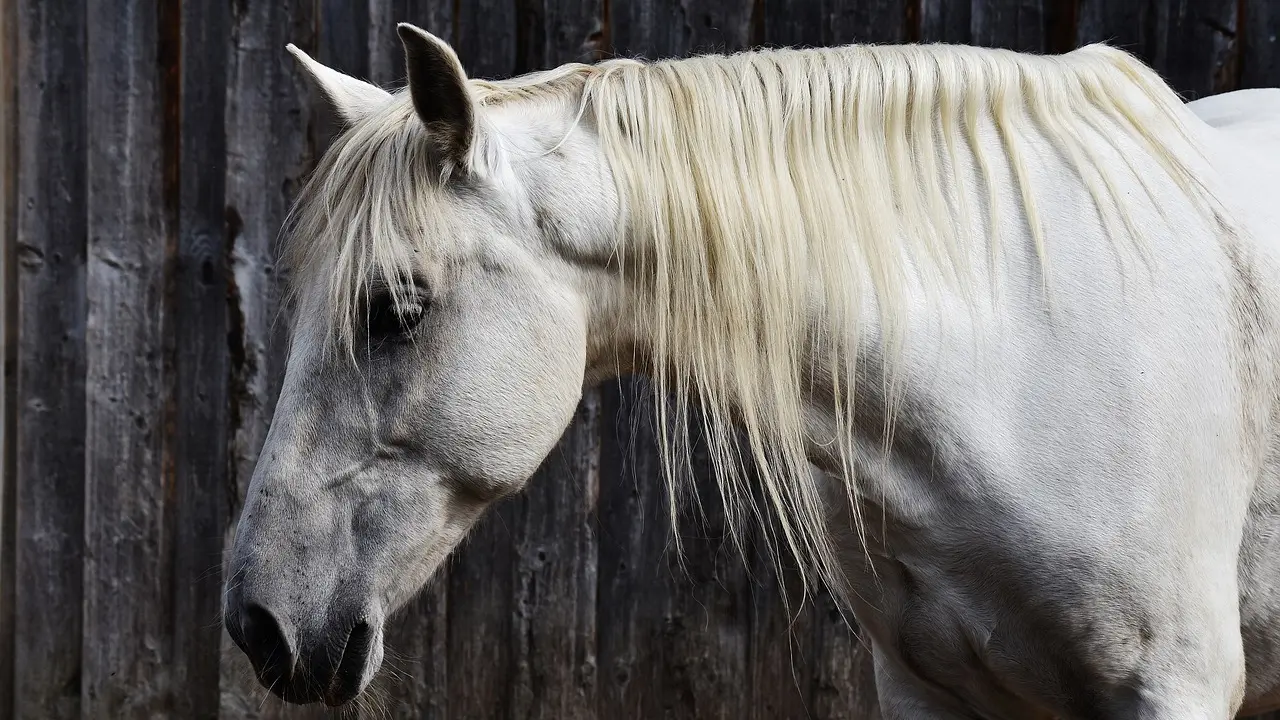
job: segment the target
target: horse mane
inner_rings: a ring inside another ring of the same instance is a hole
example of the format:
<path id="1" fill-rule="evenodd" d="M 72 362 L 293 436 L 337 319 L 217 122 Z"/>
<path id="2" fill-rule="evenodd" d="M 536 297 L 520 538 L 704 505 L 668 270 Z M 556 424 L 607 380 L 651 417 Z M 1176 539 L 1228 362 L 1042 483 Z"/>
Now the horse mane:
<path id="1" fill-rule="evenodd" d="M 1172 138 L 1194 147 L 1178 98 L 1148 67 L 1120 50 L 1097 44 L 1060 56 L 1036 56 L 991 49 L 935 45 L 766 50 L 647 63 L 630 60 L 571 65 L 506 81 L 470 81 L 480 106 L 556 98 L 580 102 L 581 117 L 597 134 L 619 188 L 623 275 L 641 300 L 635 310 L 651 341 L 659 439 L 673 516 L 690 463 L 690 431 L 701 431 L 733 536 L 769 509 L 772 541 L 798 558 L 808 577 L 838 589 L 844 580 L 827 529 L 829 500 L 809 470 L 807 447 L 821 442 L 841 457 L 846 500 L 855 501 L 854 403 L 864 298 L 875 298 L 888 397 L 896 397 L 892 360 L 901 345 L 908 272 L 966 285 L 978 248 L 994 256 L 1000 245 L 997 162 L 1007 165 L 1042 266 L 1046 241 L 1028 171 L 1028 134 L 1046 138 L 1077 171 L 1111 237 L 1139 239 L 1118 182 L 1122 170 L 1156 199 L 1142 172 L 1101 160 L 1120 132 L 1145 149 L 1191 199 L 1212 202 Z M 447 223 L 447 170 L 432 162 L 406 92 L 400 92 L 380 115 L 352 128 L 327 154 L 301 199 L 289 252 L 294 268 L 326 267 L 337 336 L 351 341 L 358 298 L 371 277 L 411 278 L 416 255 Z M 805 400 L 817 389 L 835 399 L 836 432 L 833 438 L 808 438 Z M 470 163 L 481 173 L 502 153 L 482 129 Z M 994 129 L 1003 155 L 992 158 L 978 136 Z M 822 389 L 808 384 L 817 365 L 831 369 Z M 984 244 L 970 238 L 985 216 L 990 232 Z M 982 187 L 968 188 L 964 167 L 971 167 Z M 986 201 L 971 207 L 972 190 Z"/>

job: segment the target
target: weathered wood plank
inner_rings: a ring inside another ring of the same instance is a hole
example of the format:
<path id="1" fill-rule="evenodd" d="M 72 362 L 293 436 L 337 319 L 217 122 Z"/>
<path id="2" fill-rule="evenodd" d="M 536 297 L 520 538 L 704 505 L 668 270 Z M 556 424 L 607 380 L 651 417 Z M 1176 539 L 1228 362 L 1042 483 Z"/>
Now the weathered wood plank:
<path id="1" fill-rule="evenodd" d="M 826 44 L 823 20 L 825 16 L 825 2 L 815 2 L 811 0 L 771 0 L 764 4 L 764 44 L 773 47 L 785 46 L 794 47 L 819 47 Z"/>
<path id="2" fill-rule="evenodd" d="M 909 38 L 908 19 L 915 20 L 907 10 L 912 0 L 819 0 L 815 2 L 804 0 L 783 0 L 766 3 L 765 37 L 769 44 L 818 47 L 843 45 L 853 43 L 882 43 L 901 42 Z"/>
<path id="3" fill-rule="evenodd" d="M 173 492 L 162 472 L 165 429 L 164 275 L 170 219 L 164 206 L 163 82 L 154 58 L 159 39 L 158 14 L 151 3 L 128 0 L 117 5 L 90 3 L 87 7 L 87 121 L 94 137 L 87 149 L 87 202 L 88 224 L 86 350 L 85 548 L 81 712 L 90 717 L 166 714 L 173 706 L 168 637 L 172 587 L 164 561 L 169 539 L 164 535 L 167 501 Z"/>
<path id="4" fill-rule="evenodd" d="M 521 496 L 523 523 L 516 534 L 516 573 L 511 642 L 513 661 L 511 717 L 585 719 L 596 717 L 596 624 L 597 544 L 590 520 L 595 510 L 599 478 L 599 398 L 594 392 L 585 398 L 573 424 Z"/>
<path id="5" fill-rule="evenodd" d="M 22 718 L 79 718 L 80 708 L 85 442 L 85 360 L 86 144 L 85 9 L 81 1 L 52 2 L 27 0 L 18 3 L 18 95 L 22 109 L 18 119 L 18 322 L 16 405 L 20 409 L 16 451 L 15 676 L 15 716 Z"/>
<path id="6" fill-rule="evenodd" d="M 973 13 L 972 4 L 973 0 L 918 0 L 919 4 L 920 39 L 925 42 L 970 43 L 972 38 L 971 21 Z"/>
<path id="7" fill-rule="evenodd" d="M 173 681 L 177 689 L 175 716 L 186 718 L 218 718 L 220 697 L 221 554 L 223 533 L 231 521 L 228 458 L 229 409 L 228 296 L 229 250 L 226 222 L 226 139 L 227 59 L 230 42 L 230 5 L 218 0 L 185 0 L 163 43 L 173 55 L 180 49 L 181 61 L 163 67 L 181 67 L 181 74 L 170 81 L 182 94 L 168 97 L 167 174 L 179 186 L 175 198 L 178 219 L 172 287 L 174 321 L 170 323 L 174 353 L 174 394 L 170 412 L 173 436 L 168 482 L 176 486 L 172 516 L 174 597 L 173 618 Z"/>
<path id="8" fill-rule="evenodd" d="M 319 44 L 316 58 L 321 62 L 357 78 L 368 79 L 370 64 L 369 42 L 370 32 L 370 2 L 355 3 L 339 0 L 317 0 L 319 15 Z"/>
<path id="9" fill-rule="evenodd" d="M 771 45 L 818 46 L 848 45 L 852 42 L 906 42 L 919 35 L 919 15 L 915 6 L 916 0 L 820 0 L 814 3 L 804 0 L 782 0 L 764 5 L 765 19 L 765 39 Z"/>
<path id="10" fill-rule="evenodd" d="M 692 46 L 691 39 L 692 34 L 688 24 L 685 3 L 680 0 L 650 0 L 646 2 L 611 3 L 609 32 L 612 42 L 614 55 L 654 60 L 685 55 Z"/>
<path id="11" fill-rule="evenodd" d="M 902 0 L 823 0 L 824 15 L 822 27 L 824 45 L 840 45 L 852 43 L 892 43 L 906 40 L 907 4 Z"/>
<path id="12" fill-rule="evenodd" d="M 1239 88 L 1280 87 L 1280 6 L 1273 2 L 1245 2 L 1240 5 L 1242 14 L 1238 21 L 1238 30 L 1241 40 L 1240 77 Z"/>
<path id="13" fill-rule="evenodd" d="M 1105 0 L 1078 0 L 1078 10 L 1077 45 L 1083 45 L 1096 42 L 1104 42 L 1134 53 L 1149 61 L 1153 49 L 1148 46 L 1152 44 L 1151 34 L 1147 30 L 1155 25 L 1155 9 L 1146 3 L 1118 3 Z"/>
<path id="14" fill-rule="evenodd" d="M 1048 46 L 1049 17 L 1047 10 L 1048 0 L 975 0 L 971 5 L 970 28 L 970 42 L 979 45 L 1004 48 L 1026 52 L 1044 52 Z"/>
<path id="15" fill-rule="evenodd" d="M 798 591 L 793 562 L 783 561 L 784 573 L 779 575 L 771 553 L 767 550 L 761 530 L 757 530 L 750 596 L 750 631 L 747 664 L 750 679 L 746 689 L 749 696 L 748 709 L 751 717 L 766 720 L 773 718 L 805 718 L 812 715 L 812 699 L 815 676 L 815 645 L 819 639 L 810 608 Z"/>
<path id="16" fill-rule="evenodd" d="M 711 52 L 733 52 L 767 40 L 764 23 L 767 15 L 757 16 L 756 11 L 765 6 L 752 0 L 652 0 L 648 2 L 612 4 L 610 10 L 610 33 L 615 54 L 652 60 Z"/>
<path id="17" fill-rule="evenodd" d="M 455 3 L 453 36 L 455 49 L 458 53 L 469 76 L 482 78 L 497 79 L 511 77 L 518 72 L 517 47 L 518 17 L 516 0 L 471 0 L 465 3 Z"/>
<path id="18" fill-rule="evenodd" d="M 1185 2 L 1141 4 L 1118 3 L 1107 0 L 1079 0 L 1078 38 L 1081 44 L 1105 40 L 1134 53 L 1150 64 L 1178 91 L 1189 99 L 1234 89 L 1238 80 L 1239 44 L 1237 40 L 1237 10 L 1240 4 L 1233 0 L 1189 0 Z"/>
<path id="19" fill-rule="evenodd" d="M 1187 2 L 1172 3 L 1164 8 L 1168 13 L 1167 37 L 1156 60 L 1156 66 L 1169 82 L 1189 99 L 1235 90 L 1238 82 L 1239 45 L 1237 33 L 1237 12 L 1243 4 L 1235 0 L 1191 0 Z"/>
<path id="20" fill-rule="evenodd" d="M 711 463 L 704 447 L 696 446 L 692 466 L 697 496 L 693 506 L 681 513 L 682 557 L 672 553 L 665 558 L 667 606 L 658 643 L 661 650 L 660 689 L 664 710 L 676 718 L 739 718 L 747 716 L 750 699 L 747 659 L 751 633 L 750 582 L 742 554 L 728 536 L 725 510 L 711 477 Z M 649 518 L 649 533 L 662 527 Z"/>
<path id="21" fill-rule="evenodd" d="M 450 717 L 483 717 L 504 718 L 510 715 L 513 676 L 512 635 L 514 626 L 512 600 L 515 595 L 515 530 L 522 522 L 520 498 L 509 498 L 488 511 L 462 547 L 455 552 L 448 571 L 448 686 L 448 709 Z"/>
<path id="22" fill-rule="evenodd" d="M 957 3 L 946 0 L 920 0 L 920 37 L 927 42 L 962 43 L 1032 52 L 1044 52 L 1056 43 L 1050 41 L 1054 15 L 1054 2 L 1061 4 L 1072 0 L 963 0 Z"/>
<path id="23" fill-rule="evenodd" d="M 370 74 L 370 53 L 369 36 L 371 2 L 351 2 L 347 0 L 317 0 L 319 42 L 315 58 L 322 63 L 354 77 L 367 80 Z M 333 113 L 321 112 L 313 115 L 311 127 L 316 156 L 320 157 L 341 129 Z"/>
<path id="24" fill-rule="evenodd" d="M 14 717 L 14 642 L 16 478 L 15 458 L 16 422 L 15 394 L 17 333 L 17 272 L 16 268 L 17 196 L 17 107 L 16 80 L 18 71 L 16 3 L 3 3 L 0 7 L 0 342 L 3 366 L 3 381 L 0 385 L 0 715 Z"/>
<path id="25" fill-rule="evenodd" d="M 383 717 L 377 710 L 382 709 L 392 717 L 407 720 L 445 720 L 450 717 L 448 674 L 448 570 L 442 568 L 418 597 L 391 620 L 385 632 L 386 652 L 383 671 L 375 682 L 375 697 L 386 698 L 373 701 L 373 718 Z"/>
<path id="26" fill-rule="evenodd" d="M 423 28 L 450 43 L 454 42 L 454 13 L 455 3 L 451 0 L 372 0 L 369 31 L 370 56 L 370 76 L 373 81 L 385 86 L 392 84 L 402 85 L 405 75 L 405 63 L 402 44 L 396 33 L 396 25 L 401 22 L 409 22 Z"/>
<path id="27" fill-rule="evenodd" d="M 554 67 L 569 62 L 591 62 L 603 56 L 605 36 L 604 27 L 604 0 L 524 0 L 518 3 L 517 73 Z"/>
<path id="28" fill-rule="evenodd" d="M 665 496 L 656 456 L 649 385 L 643 380 L 627 379 L 604 386 L 602 396 L 602 444 L 599 510 L 598 663 L 599 671 L 598 718 L 646 718 L 667 716 L 662 690 L 664 660 L 661 639 L 671 606 L 666 550 L 670 534 Z"/>
<path id="29" fill-rule="evenodd" d="M 839 611 L 835 602 L 829 593 L 823 593 L 816 598 L 813 619 L 815 638 L 815 684 L 812 705 L 812 717 L 816 720 L 838 720 L 846 718 L 856 718 L 860 720 L 879 720 L 880 713 L 875 690 L 873 659 L 867 643 L 854 634 Z"/>
<path id="30" fill-rule="evenodd" d="M 225 492 L 231 501 L 230 516 L 236 518 L 268 427 L 284 370 L 285 333 L 289 322 L 280 305 L 284 280 L 276 265 L 275 240 L 291 203 L 314 162 L 315 150 L 309 138 L 312 101 L 307 82 L 283 47 L 290 41 L 314 54 L 317 42 L 313 3 L 306 0 L 246 0 L 232 4 L 226 116 L 225 244 L 223 248 L 228 266 L 228 351 L 230 366 L 230 470 Z M 247 660 L 223 632 L 221 713 L 224 718 L 266 718 L 284 714 L 283 705 L 254 682 Z M 325 716 L 319 708 L 287 712 L 287 717 Z M 225 541 L 232 539 L 235 526 L 229 526 Z"/>

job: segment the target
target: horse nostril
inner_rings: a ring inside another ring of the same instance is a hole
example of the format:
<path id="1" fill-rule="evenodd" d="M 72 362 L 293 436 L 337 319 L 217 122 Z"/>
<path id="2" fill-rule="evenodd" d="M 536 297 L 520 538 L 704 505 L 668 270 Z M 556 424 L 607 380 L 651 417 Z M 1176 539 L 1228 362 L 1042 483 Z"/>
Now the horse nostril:
<path id="1" fill-rule="evenodd" d="M 325 695 L 326 704 L 335 706 L 345 702 L 359 693 L 366 665 L 373 649 L 375 634 L 369 622 L 360 622 L 353 628 L 348 637 L 337 669 Z"/>
<path id="2" fill-rule="evenodd" d="M 269 687 L 280 681 L 288 682 L 292 676 L 296 661 L 296 653 L 289 640 L 274 615 L 260 605 L 250 603 L 245 610 L 241 626 L 244 643 L 244 649 L 261 681 Z"/>

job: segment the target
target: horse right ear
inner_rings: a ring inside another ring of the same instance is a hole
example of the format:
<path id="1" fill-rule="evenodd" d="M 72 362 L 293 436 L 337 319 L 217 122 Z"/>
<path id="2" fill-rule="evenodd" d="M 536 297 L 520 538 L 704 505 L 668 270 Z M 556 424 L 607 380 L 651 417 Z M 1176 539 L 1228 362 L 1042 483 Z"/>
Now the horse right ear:
<path id="1" fill-rule="evenodd" d="M 475 137 L 475 114 L 473 101 L 467 86 L 467 78 L 458 56 L 447 43 L 433 35 L 409 23 L 400 23 L 397 28 L 405 50 L 409 91 L 417 114 L 448 159 L 457 166 L 463 166 Z"/>

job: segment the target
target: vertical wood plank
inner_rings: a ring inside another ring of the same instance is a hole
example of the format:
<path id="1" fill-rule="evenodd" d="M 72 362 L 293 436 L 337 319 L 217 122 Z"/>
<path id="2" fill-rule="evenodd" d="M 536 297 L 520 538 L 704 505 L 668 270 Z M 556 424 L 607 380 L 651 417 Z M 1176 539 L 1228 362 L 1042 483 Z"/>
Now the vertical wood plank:
<path id="1" fill-rule="evenodd" d="M 1240 65 L 1240 88 L 1280 87 L 1280 8 L 1273 2 L 1243 2 L 1240 6 L 1242 14 L 1238 21 L 1238 29 L 1242 42 Z"/>
<path id="2" fill-rule="evenodd" d="M 354 77 L 365 79 L 369 78 L 370 58 L 369 46 L 371 2 L 350 2 L 346 0 L 317 0 L 318 10 L 319 43 L 316 58 L 321 62 Z"/>
<path id="3" fill-rule="evenodd" d="M 57 2 L 26 0 L 18 4 L 18 96 L 23 108 L 18 118 L 18 335 L 16 403 L 20 415 L 16 435 L 15 715 L 21 718 L 80 718 L 85 441 L 85 366 L 84 356 L 86 219 L 86 80 L 84 72 L 85 6 L 80 0 Z"/>
<path id="4" fill-rule="evenodd" d="M 1133 53 L 1150 63 L 1154 49 L 1152 37 L 1157 17 L 1156 9 L 1147 3 L 1116 3 L 1105 0 L 1078 0 L 1078 22 L 1077 39 L 1079 46 L 1096 42 L 1105 42 Z"/>
<path id="5" fill-rule="evenodd" d="M 1134 53 L 1150 64 L 1179 92 L 1189 99 L 1234 89 L 1238 81 L 1239 52 L 1237 11 L 1242 4 L 1234 0 L 1198 0 L 1145 4 L 1115 3 L 1108 0 L 1079 0 L 1079 36 L 1080 44 L 1105 40 Z"/>
<path id="6" fill-rule="evenodd" d="M 0 385 L 0 715 L 14 717 L 14 642 L 16 478 L 15 456 L 16 422 L 15 394 L 17 329 L 16 235 L 17 201 L 17 134 L 16 79 L 18 71 L 16 3 L 8 2 L 0 5 L 0 342 L 3 366 L 3 381 Z"/>
<path id="7" fill-rule="evenodd" d="M 586 395 L 572 425 L 522 495 L 522 525 L 518 530 L 515 591 L 512 629 L 513 677 L 512 718 L 595 718 L 597 682 L 596 635 L 597 547 L 592 522 L 598 492 L 600 439 L 600 406 L 597 392 Z"/>
<path id="8" fill-rule="evenodd" d="M 755 35 L 768 15 L 756 16 L 756 12 L 768 5 L 750 0 L 650 0 L 645 2 L 617 3 L 610 8 L 611 34 L 615 53 L 620 56 L 639 57 L 650 60 L 712 52 L 723 53 L 741 50 L 766 39 Z"/>
<path id="9" fill-rule="evenodd" d="M 517 51 L 517 72 L 522 73 L 534 70 L 551 68 L 569 62 L 590 62 L 603 56 L 605 0 L 518 0 L 517 5 L 518 16 Z"/>
<path id="10" fill-rule="evenodd" d="M 470 0 L 454 4 L 454 45 L 469 76 L 478 78 L 497 79 L 510 77 L 518 72 L 518 61 L 516 52 L 518 23 L 517 0 Z"/>
<path id="11" fill-rule="evenodd" d="M 902 0 L 823 0 L 824 21 L 821 25 L 824 45 L 842 45 L 852 43 L 892 43 L 903 42 L 906 38 L 907 4 Z"/>
<path id="12" fill-rule="evenodd" d="M 771 554 L 764 545 L 762 533 L 758 529 L 750 593 L 750 631 L 747 664 L 750 679 L 747 686 L 749 716 L 761 720 L 773 718 L 807 718 L 813 715 L 812 699 L 815 674 L 815 647 L 820 638 L 814 623 L 813 612 L 797 590 L 792 562 L 784 561 L 784 573 L 779 575 Z"/>
<path id="13" fill-rule="evenodd" d="M 407 720 L 447 720 L 450 716 L 448 673 L 448 570 L 442 568 L 418 597 L 391 619 L 385 632 L 386 652 L 383 670 L 376 682 L 374 710 L 380 706 L 391 717 Z M 376 718 L 382 715 L 376 711 L 371 714 Z"/>
<path id="14" fill-rule="evenodd" d="M 857 718 L 861 720 L 879 720 L 880 715 L 875 686 L 873 661 L 869 646 L 851 630 L 838 610 L 834 598 L 828 593 L 822 593 L 816 598 L 813 619 L 815 638 L 815 683 L 812 704 L 812 717 L 816 720 L 839 720 L 845 718 Z"/>
<path id="15" fill-rule="evenodd" d="M 237 517 L 273 412 L 285 363 L 285 332 L 289 324 L 280 304 L 284 280 L 276 268 L 275 240 L 294 197 L 314 163 L 314 148 L 309 139 L 311 95 L 305 79 L 283 47 L 290 41 L 314 54 L 317 46 L 315 6 L 308 0 L 242 0 L 231 5 L 231 39 L 227 72 L 225 210 L 228 320 L 230 469 L 226 490 L 232 519 Z M 247 661 L 223 631 L 221 713 L 223 718 L 324 717 L 324 711 L 314 707 L 283 709 L 282 701 L 270 696 L 254 680 Z M 235 527 L 229 525 L 224 543 L 230 543 Z"/>
<path id="16" fill-rule="evenodd" d="M 85 514 L 82 713 L 90 718 L 172 712 L 169 644 L 165 631 L 171 627 L 171 587 L 163 560 L 170 540 L 164 536 L 165 514 L 173 489 L 162 474 L 165 426 L 164 321 L 164 279 L 169 223 L 164 207 L 162 82 L 154 56 L 159 41 L 158 14 L 153 3 L 133 1 L 114 6 L 90 2 L 87 23 L 87 120 L 94 136 L 87 149 L 87 204 L 89 243 L 87 256 Z"/>
<path id="17" fill-rule="evenodd" d="M 920 0 L 921 22 L 921 38 L 928 42 L 961 43 L 1004 48 L 1027 52 L 1044 52 L 1058 43 L 1051 41 L 1051 30 L 1058 15 L 1073 15 L 1065 5 L 1075 0 L 962 0 L 956 3 L 949 0 Z"/>
<path id="18" fill-rule="evenodd" d="M 768 46 L 809 47 L 819 47 L 825 44 L 823 19 L 825 14 L 825 2 L 815 2 L 811 0 L 770 0 L 764 4 L 764 24 L 765 34 L 764 41 Z"/>
<path id="19" fill-rule="evenodd" d="M 698 505 L 684 516 L 679 530 L 684 542 L 684 557 L 668 556 L 670 605 L 662 627 L 662 693 L 665 709 L 675 717 L 695 719 L 708 718 L 736 719 L 747 716 L 750 699 L 747 663 L 751 633 L 750 583 L 743 557 L 728 535 L 724 506 L 711 478 L 711 463 L 704 447 L 696 447 L 693 466 Z"/>
<path id="20" fill-rule="evenodd" d="M 685 55 L 691 47 L 692 35 L 684 2 L 680 0 L 647 0 L 643 2 L 612 2 L 610 14 L 610 33 L 613 43 L 613 55 L 654 60 Z"/>
<path id="21" fill-rule="evenodd" d="M 1237 12 L 1243 4 L 1235 0 L 1190 0 L 1186 2 L 1170 3 L 1171 7 L 1167 7 L 1168 17 L 1167 39 L 1157 60 L 1157 68 L 1171 84 L 1189 99 L 1193 99 L 1236 89 L 1238 82 L 1239 45 Z"/>
<path id="22" fill-rule="evenodd" d="M 665 661 L 662 639 L 667 619 L 671 614 L 670 575 L 665 554 L 670 534 L 664 488 L 659 472 L 649 384 L 642 379 L 625 379 L 605 385 L 602 394 L 603 425 L 599 514 L 598 665 L 599 669 L 598 718 L 647 718 L 668 716 L 663 690 Z"/>
<path id="23" fill-rule="evenodd" d="M 515 594 L 515 531 L 522 521 L 519 497 L 505 499 L 489 510 L 465 543 L 454 554 L 448 570 L 447 622 L 448 626 L 448 711 L 450 717 L 509 717 L 513 690 L 512 632 L 514 628 L 512 600 Z"/>
<path id="24" fill-rule="evenodd" d="M 383 86 L 393 84 L 402 86 L 405 75 L 405 62 L 402 45 L 395 28 L 398 23 L 407 22 L 417 25 L 450 43 L 454 43 L 454 13 L 455 3 L 451 0 L 372 0 L 369 33 L 370 55 L 370 78 Z"/>
<path id="25" fill-rule="evenodd" d="M 770 44 L 798 46 L 836 46 L 854 43 L 892 43 L 906 41 L 912 33 L 908 27 L 908 20 L 916 20 L 908 11 L 913 0 L 821 0 L 814 2 L 803 0 L 779 0 L 765 4 L 766 21 L 765 26 L 766 38 Z"/>
<path id="26" fill-rule="evenodd" d="M 920 16 L 920 37 L 923 42 L 966 43 L 971 42 L 972 3 L 979 0 L 919 0 Z"/>
<path id="27" fill-rule="evenodd" d="M 353 2 L 349 0 L 316 0 L 318 15 L 318 45 L 315 59 L 328 66 L 356 78 L 367 80 L 370 74 L 370 55 L 369 34 L 371 1 Z M 332 113 L 322 112 L 314 115 L 311 130 L 317 158 L 321 156 L 341 129 Z M 319 98 L 312 98 L 314 107 L 318 104 Z"/>
<path id="28" fill-rule="evenodd" d="M 1048 46 L 1048 25 L 1047 0 L 974 0 L 971 7 L 970 24 L 970 43 L 992 47 L 998 47 L 1025 52 L 1044 52 Z"/>
<path id="29" fill-rule="evenodd" d="M 168 98 L 170 134 L 167 152 L 173 158 L 166 171 L 176 177 L 178 222 L 172 288 L 174 319 L 170 324 L 174 351 L 174 394 L 170 413 L 174 433 L 169 482 L 176 485 L 172 517 L 174 580 L 173 639 L 173 681 L 177 688 L 176 717 L 217 719 L 220 699 L 221 549 L 230 510 L 228 451 L 229 414 L 228 299 L 229 252 L 225 213 L 227 60 L 230 43 L 230 5 L 219 0 L 185 0 L 173 19 L 167 46 L 182 53 L 176 84 L 181 96 Z"/>

